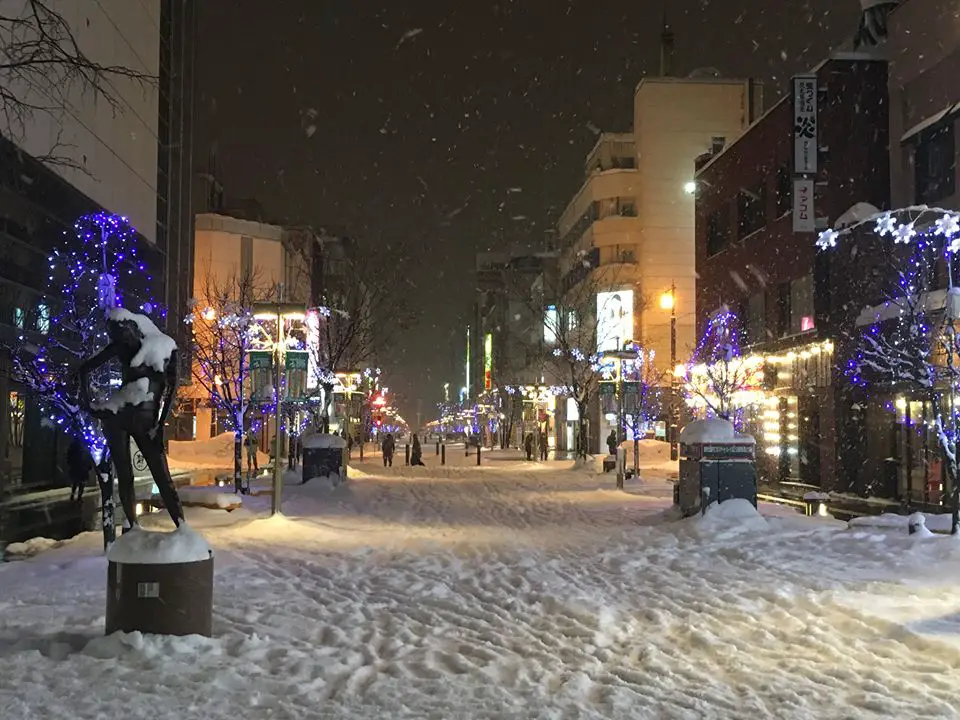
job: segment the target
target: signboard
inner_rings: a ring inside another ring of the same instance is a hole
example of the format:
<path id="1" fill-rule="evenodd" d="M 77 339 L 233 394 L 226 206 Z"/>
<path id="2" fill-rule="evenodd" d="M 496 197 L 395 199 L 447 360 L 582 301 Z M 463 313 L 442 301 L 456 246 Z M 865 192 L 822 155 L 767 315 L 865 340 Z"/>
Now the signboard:
<path id="1" fill-rule="evenodd" d="M 814 181 L 810 179 L 794 178 L 793 187 L 792 230 L 797 233 L 815 233 L 814 188 Z"/>
<path id="2" fill-rule="evenodd" d="M 287 372 L 294 371 L 305 371 L 308 369 L 309 359 L 309 353 L 306 351 L 287 351 L 285 364 Z"/>
<path id="3" fill-rule="evenodd" d="M 484 342 L 484 389 L 488 390 L 492 389 L 492 349 L 493 338 L 492 334 L 489 333 L 485 335 Z"/>
<path id="4" fill-rule="evenodd" d="M 634 327 L 633 306 L 633 290 L 622 290 L 614 292 L 597 293 L 597 332 L 598 352 L 619 350 L 626 341 L 632 340 Z"/>
<path id="5" fill-rule="evenodd" d="M 601 396 L 612 395 L 616 395 L 616 382 L 600 382 L 599 385 L 599 393 Z"/>
<path id="6" fill-rule="evenodd" d="M 817 172 L 817 80 L 815 75 L 793 76 L 794 141 L 794 174 L 813 174 Z"/>
<path id="7" fill-rule="evenodd" d="M 272 351 L 250 351 L 250 371 L 268 369 L 269 371 L 272 367 Z"/>

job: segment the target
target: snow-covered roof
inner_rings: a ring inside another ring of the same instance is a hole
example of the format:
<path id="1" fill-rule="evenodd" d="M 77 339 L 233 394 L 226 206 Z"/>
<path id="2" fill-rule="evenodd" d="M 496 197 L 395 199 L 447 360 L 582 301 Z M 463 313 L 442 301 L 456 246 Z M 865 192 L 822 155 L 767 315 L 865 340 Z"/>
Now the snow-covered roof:
<path id="1" fill-rule="evenodd" d="M 249 236 L 264 239 L 280 241 L 283 236 L 284 228 L 280 226 L 252 221 L 211 213 L 205 213 L 196 215 L 195 222 L 195 231 L 219 231 L 244 236 Z"/>
<path id="2" fill-rule="evenodd" d="M 837 218 L 833 227 L 839 229 L 849 227 L 875 217 L 882 212 L 872 204 L 864 202 L 857 202 Z"/>
<path id="3" fill-rule="evenodd" d="M 695 420 L 687 424 L 681 431 L 678 438 L 679 443 L 686 444 L 721 443 L 755 444 L 755 439 L 751 436 L 738 433 L 730 421 L 722 418 L 709 418 L 701 420 Z"/>
<path id="4" fill-rule="evenodd" d="M 941 110 L 926 118 L 917 123 L 902 134 L 899 142 L 903 143 L 939 122 L 953 113 L 960 111 L 960 103 L 951 103 Z"/>

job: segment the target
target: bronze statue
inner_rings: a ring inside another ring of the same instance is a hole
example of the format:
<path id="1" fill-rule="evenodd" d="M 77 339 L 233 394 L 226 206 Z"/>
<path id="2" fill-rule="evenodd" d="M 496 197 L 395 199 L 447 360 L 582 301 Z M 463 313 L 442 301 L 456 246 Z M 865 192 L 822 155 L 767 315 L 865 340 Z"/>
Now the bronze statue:
<path id="1" fill-rule="evenodd" d="M 177 383 L 177 348 L 173 339 L 164 334 L 144 315 L 138 315 L 122 309 L 112 309 L 108 315 L 107 330 L 110 341 L 106 347 L 79 367 L 81 403 L 100 421 L 117 475 L 120 500 L 126 517 L 124 530 L 136 526 L 134 479 L 129 440 L 133 438 L 144 457 L 167 511 L 178 528 L 183 521 L 182 505 L 168 467 L 163 440 L 163 429 L 174 399 Z M 122 383 L 109 397 L 101 401 L 91 401 L 89 381 L 91 372 L 116 358 L 122 367 Z"/>

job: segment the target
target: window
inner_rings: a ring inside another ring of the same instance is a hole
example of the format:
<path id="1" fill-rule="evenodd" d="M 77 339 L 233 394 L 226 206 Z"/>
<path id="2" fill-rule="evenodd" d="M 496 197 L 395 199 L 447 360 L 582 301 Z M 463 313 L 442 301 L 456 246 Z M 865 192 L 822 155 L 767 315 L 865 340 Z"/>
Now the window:
<path id="1" fill-rule="evenodd" d="M 631 198 L 618 198 L 617 205 L 618 205 L 617 210 L 618 215 L 626 217 L 636 217 L 637 214 L 635 201 Z"/>
<path id="2" fill-rule="evenodd" d="M 728 206 L 724 206 L 723 208 L 716 210 L 709 215 L 707 219 L 706 236 L 707 252 L 708 256 L 713 255 L 724 249 L 728 242 L 730 230 L 729 225 L 729 217 Z"/>
<path id="3" fill-rule="evenodd" d="M 783 215 L 792 209 L 792 179 L 789 167 L 783 166 L 778 169 L 776 181 L 776 211 L 778 217 Z"/>
<path id="4" fill-rule="evenodd" d="M 723 136 L 714 136 L 711 140 L 711 154 L 714 155 L 719 154 L 724 148 L 726 144 L 726 138 Z"/>
<path id="5" fill-rule="evenodd" d="M 14 307 L 14 325 L 19 329 L 25 329 L 25 319 L 26 315 L 25 310 L 21 307 Z"/>
<path id="6" fill-rule="evenodd" d="M 635 168 L 635 158 L 631 156 L 615 156 L 611 158 L 612 168 L 619 169 L 631 169 Z"/>
<path id="7" fill-rule="evenodd" d="M 49 308 L 46 304 L 40 303 L 37 308 L 36 325 L 36 331 L 46 335 L 50 329 L 50 313 Z"/>
<path id="8" fill-rule="evenodd" d="M 814 311 L 813 282 L 812 275 L 807 275 L 790 283 L 790 334 L 797 334 L 815 329 Z"/>
<path id="9" fill-rule="evenodd" d="M 765 315 L 766 309 L 765 296 L 765 292 L 759 292 L 750 296 L 746 301 L 745 326 L 748 342 L 752 344 L 762 342 L 766 340 L 766 319 Z"/>
<path id="10" fill-rule="evenodd" d="M 953 195 L 955 191 L 956 162 L 955 153 L 954 127 L 952 121 L 946 125 L 925 131 L 918 136 L 915 151 L 915 194 L 917 203 L 927 203 L 934 202 Z"/>
<path id="11" fill-rule="evenodd" d="M 765 198 L 762 184 L 751 190 L 741 190 L 738 199 L 738 213 L 739 217 L 738 228 L 738 238 L 742 239 L 765 226 Z"/>

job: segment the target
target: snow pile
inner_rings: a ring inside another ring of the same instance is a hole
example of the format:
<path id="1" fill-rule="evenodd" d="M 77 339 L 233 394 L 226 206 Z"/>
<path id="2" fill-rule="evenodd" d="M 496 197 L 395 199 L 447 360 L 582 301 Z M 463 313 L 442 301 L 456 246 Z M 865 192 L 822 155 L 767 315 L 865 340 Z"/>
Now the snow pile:
<path id="1" fill-rule="evenodd" d="M 242 496 L 213 489 L 200 487 L 185 487 L 178 490 L 181 500 L 185 504 L 190 504 L 221 508 L 234 508 L 242 505 Z"/>
<path id="2" fill-rule="evenodd" d="M 303 449 L 318 449 L 345 448 L 348 444 L 342 437 L 332 434 L 312 433 L 308 433 L 301 436 L 301 441 Z"/>
<path id="3" fill-rule="evenodd" d="M 12 543 L 8 545 L 3 549 L 1 554 L 13 557 L 29 557 L 45 551 L 59 547 L 65 542 L 43 537 L 38 537 L 19 543 Z"/>
<path id="4" fill-rule="evenodd" d="M 693 519 L 699 529 L 709 531 L 735 529 L 742 529 L 755 530 L 768 528 L 768 524 L 751 502 L 744 499 L 732 499 L 719 503 L 713 503 L 707 506 L 703 514 Z"/>
<path id="5" fill-rule="evenodd" d="M 212 557 L 213 551 L 204 538 L 192 530 L 185 523 L 171 532 L 158 532 L 137 528 L 123 534 L 111 547 L 107 556 L 109 561 L 124 564 L 170 564 L 196 562 L 206 560 Z"/>
<path id="6" fill-rule="evenodd" d="M 846 211 L 838 217 L 834 224 L 834 228 L 838 230 L 847 228 L 880 215 L 881 211 L 872 204 L 864 202 L 857 202 Z"/>
<path id="7" fill-rule="evenodd" d="M 755 440 L 752 436 L 738 433 L 730 421 L 722 418 L 710 418 L 702 420 L 695 420 L 685 426 L 679 434 L 678 441 L 683 444 L 731 443 L 744 444 L 755 444 Z"/>
<path id="8" fill-rule="evenodd" d="M 131 367 L 147 366 L 159 372 L 163 372 L 172 354 L 177 348 L 176 342 L 170 337 L 161 332 L 147 316 L 131 312 L 122 308 L 114 308 L 110 313 L 110 320 L 120 322 L 134 322 L 143 336 L 140 349 L 131 362 Z"/>
<path id="9" fill-rule="evenodd" d="M 150 386 L 149 378 L 141 378 L 125 384 L 115 391 L 105 400 L 101 402 L 92 402 L 91 406 L 94 410 L 111 412 L 115 414 L 127 406 L 136 406 L 154 399 Z"/>
<path id="10" fill-rule="evenodd" d="M 172 465 L 179 467 L 224 469 L 233 467 L 235 436 L 233 432 L 226 432 L 205 440 L 183 441 L 170 440 L 168 456 Z M 261 469 L 268 462 L 269 458 L 267 454 L 257 451 Z M 246 447 L 241 447 L 242 462 L 244 470 L 246 469 Z"/>
<path id="11" fill-rule="evenodd" d="M 906 533 L 912 518 L 918 516 L 927 530 L 940 533 L 949 533 L 953 524 L 950 513 L 916 513 L 910 516 L 889 513 L 885 513 L 880 515 L 864 516 L 853 518 L 847 523 L 850 528 L 875 528 L 895 530 L 901 530 Z"/>

